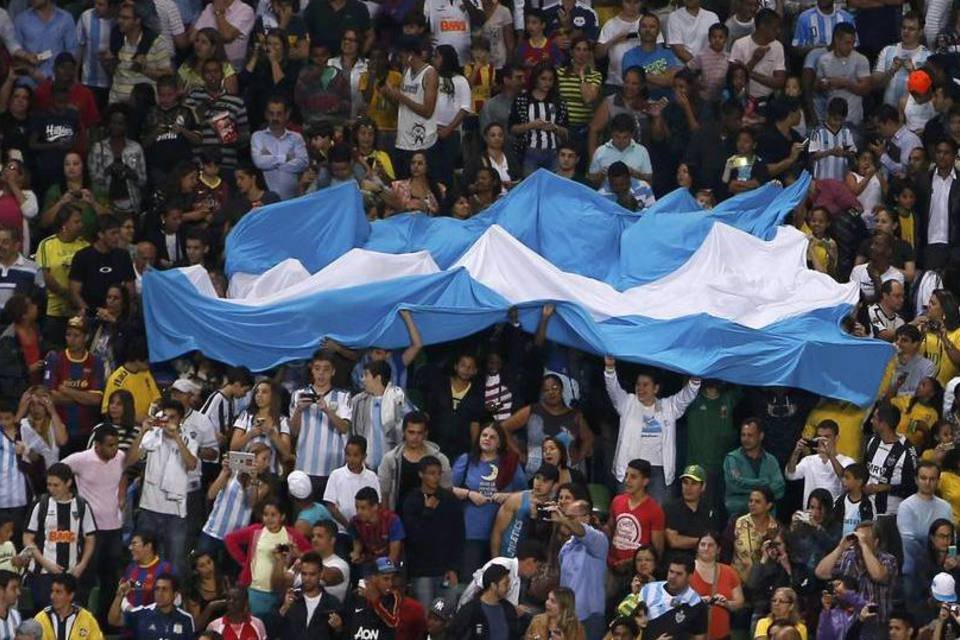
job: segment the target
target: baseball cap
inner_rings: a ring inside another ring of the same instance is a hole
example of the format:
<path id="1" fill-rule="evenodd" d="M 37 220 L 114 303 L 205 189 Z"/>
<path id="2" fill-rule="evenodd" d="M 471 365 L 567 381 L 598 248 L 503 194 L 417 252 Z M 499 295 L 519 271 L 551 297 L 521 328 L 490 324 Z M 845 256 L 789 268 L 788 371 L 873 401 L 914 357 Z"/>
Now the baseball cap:
<path id="1" fill-rule="evenodd" d="M 955 578 L 950 574 L 946 572 L 941 572 L 934 577 L 931 586 L 931 593 L 933 598 L 940 602 L 952 603 L 957 601 Z"/>
<path id="2" fill-rule="evenodd" d="M 312 494 L 313 490 L 312 483 L 308 475 L 304 472 L 299 470 L 295 470 L 288 475 L 287 480 L 289 494 L 294 498 L 303 500 L 308 498 Z"/>
<path id="3" fill-rule="evenodd" d="M 930 89 L 932 85 L 932 78 L 925 70 L 915 70 L 909 74 L 907 84 L 908 91 L 923 94 L 927 93 Z"/>
<path id="4" fill-rule="evenodd" d="M 542 463 L 534 475 L 539 475 L 545 480 L 547 480 L 555 482 L 559 480 L 559 471 L 555 465 L 548 463 Z"/>
<path id="5" fill-rule="evenodd" d="M 447 620 L 452 617 L 453 607 L 447 600 L 441 597 L 437 597 L 432 602 L 429 609 L 429 615 L 433 615 L 443 620 Z"/>
<path id="6" fill-rule="evenodd" d="M 690 478 L 701 483 L 705 483 L 706 479 L 706 474 L 702 466 L 696 464 L 692 464 L 685 467 L 682 474 L 680 476 L 681 479 L 686 478 Z"/>
<path id="7" fill-rule="evenodd" d="M 381 575 L 397 573 L 397 568 L 391 560 L 387 557 L 380 557 L 376 559 L 375 566 L 375 575 Z"/>
<path id="8" fill-rule="evenodd" d="M 183 393 L 197 394 L 201 391 L 201 387 L 196 383 L 186 378 L 178 378 L 171 386 L 172 389 Z"/>
<path id="9" fill-rule="evenodd" d="M 82 316 L 75 316 L 70 318 L 67 322 L 67 328 L 77 329 L 85 333 L 86 333 L 87 329 L 87 324 L 85 318 Z"/>

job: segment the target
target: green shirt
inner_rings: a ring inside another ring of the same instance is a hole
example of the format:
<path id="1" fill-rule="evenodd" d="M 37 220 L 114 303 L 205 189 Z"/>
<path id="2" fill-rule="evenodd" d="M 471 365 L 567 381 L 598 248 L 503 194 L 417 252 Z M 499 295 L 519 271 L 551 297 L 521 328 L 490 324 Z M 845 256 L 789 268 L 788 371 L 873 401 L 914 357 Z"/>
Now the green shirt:
<path id="1" fill-rule="evenodd" d="M 702 390 L 686 412 L 687 434 L 687 464 L 700 464 L 707 472 L 716 473 L 721 471 L 725 455 L 739 445 L 739 433 L 733 419 L 733 410 L 740 400 L 741 392 L 739 388 L 730 388 L 721 392 L 717 398 L 711 399 L 707 398 Z"/>

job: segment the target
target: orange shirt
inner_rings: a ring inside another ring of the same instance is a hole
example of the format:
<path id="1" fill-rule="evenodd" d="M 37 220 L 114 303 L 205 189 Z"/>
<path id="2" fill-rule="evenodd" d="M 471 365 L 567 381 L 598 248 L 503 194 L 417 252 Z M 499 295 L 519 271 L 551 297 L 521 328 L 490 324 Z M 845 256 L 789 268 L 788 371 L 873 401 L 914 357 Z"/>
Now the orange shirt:
<path id="1" fill-rule="evenodd" d="M 713 585 L 707 582 L 695 571 L 690 581 L 691 588 L 703 597 L 708 597 L 714 594 L 725 596 L 728 600 L 733 598 L 733 590 L 741 584 L 740 578 L 732 567 L 721 563 L 717 563 L 718 574 L 715 591 Z M 710 606 L 708 640 L 718 640 L 729 636 L 731 632 L 730 612 L 725 608 L 718 606 Z"/>

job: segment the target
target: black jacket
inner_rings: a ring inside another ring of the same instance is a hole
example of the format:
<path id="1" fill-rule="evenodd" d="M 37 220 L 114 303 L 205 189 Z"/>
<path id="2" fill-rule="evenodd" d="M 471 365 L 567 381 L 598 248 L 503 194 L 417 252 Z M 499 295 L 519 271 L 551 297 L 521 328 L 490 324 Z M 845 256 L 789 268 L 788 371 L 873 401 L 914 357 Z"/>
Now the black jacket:
<path id="1" fill-rule="evenodd" d="M 294 603 L 283 617 L 283 630 L 281 636 L 282 640 L 331 640 L 335 635 L 328 622 L 329 614 L 335 612 L 339 613 L 340 603 L 337 598 L 324 591 L 311 619 L 307 626 L 307 611 L 305 602 L 302 597 Z"/>
<path id="2" fill-rule="evenodd" d="M 442 575 L 445 571 L 457 569 L 461 559 L 461 552 L 464 540 L 464 527 L 462 506 L 450 490 L 441 488 L 437 492 L 439 505 L 432 509 L 426 507 L 423 493 L 418 489 L 410 491 L 406 496 L 402 509 L 402 518 L 406 535 L 405 542 L 408 574 L 413 577 Z"/>
<path id="3" fill-rule="evenodd" d="M 446 632 L 447 637 L 459 640 L 489 640 L 489 631 L 487 621 L 483 611 L 481 600 L 479 595 L 458 610 L 451 621 Z M 504 612 L 509 634 L 509 640 L 520 640 L 521 636 L 515 607 L 508 600 L 501 600 L 500 605 Z"/>
<path id="4" fill-rule="evenodd" d="M 932 172 L 920 175 L 917 179 L 917 191 L 918 195 L 915 238 L 917 249 L 927 246 L 927 234 L 929 226 L 930 204 L 932 193 Z M 948 205 L 948 242 L 951 254 L 950 259 L 952 263 L 960 262 L 960 175 L 955 170 L 955 176 L 950 189 Z M 925 269 L 930 266 L 920 263 Z"/>

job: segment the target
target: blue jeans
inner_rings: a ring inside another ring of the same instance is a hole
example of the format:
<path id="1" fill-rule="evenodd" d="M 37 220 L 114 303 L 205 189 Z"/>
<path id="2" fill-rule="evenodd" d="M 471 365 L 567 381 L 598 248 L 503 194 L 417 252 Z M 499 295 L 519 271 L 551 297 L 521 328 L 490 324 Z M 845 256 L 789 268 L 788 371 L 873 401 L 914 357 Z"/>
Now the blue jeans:
<path id="1" fill-rule="evenodd" d="M 141 509 L 137 519 L 137 529 L 151 532 L 155 535 L 162 552 L 161 556 L 169 560 L 178 576 L 186 576 L 190 575 L 187 559 L 188 550 L 187 545 L 188 520 L 171 514 L 163 514 Z"/>
<path id="2" fill-rule="evenodd" d="M 557 150 L 553 149 L 543 150 L 528 148 L 524 152 L 523 167 L 523 173 L 525 177 L 530 175 L 540 168 L 543 168 L 549 171 L 554 171 L 557 160 Z"/>

